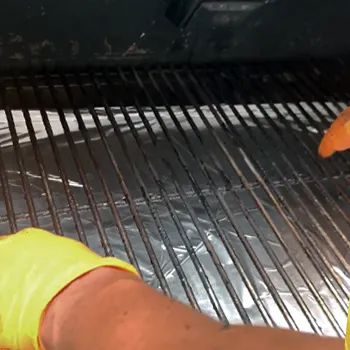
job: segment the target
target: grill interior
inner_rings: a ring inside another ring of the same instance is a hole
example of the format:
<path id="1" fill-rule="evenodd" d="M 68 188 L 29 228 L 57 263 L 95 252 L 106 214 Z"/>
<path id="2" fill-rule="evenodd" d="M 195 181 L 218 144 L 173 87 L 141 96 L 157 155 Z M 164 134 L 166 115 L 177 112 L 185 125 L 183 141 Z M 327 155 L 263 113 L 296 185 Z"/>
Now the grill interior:
<path id="1" fill-rule="evenodd" d="M 0 225 L 1 233 L 14 232 L 30 224 L 80 240 L 100 254 L 116 256 L 128 260 L 138 268 L 143 278 L 154 287 L 226 323 L 265 324 L 331 335 L 344 335 L 349 291 L 350 155 L 347 151 L 323 161 L 317 155 L 317 146 L 324 131 L 337 114 L 350 102 L 349 69 L 343 61 L 329 62 L 204 66 L 96 69 L 69 71 L 14 72 L 2 75 L 0 87 L 0 142 L 1 192 Z"/>

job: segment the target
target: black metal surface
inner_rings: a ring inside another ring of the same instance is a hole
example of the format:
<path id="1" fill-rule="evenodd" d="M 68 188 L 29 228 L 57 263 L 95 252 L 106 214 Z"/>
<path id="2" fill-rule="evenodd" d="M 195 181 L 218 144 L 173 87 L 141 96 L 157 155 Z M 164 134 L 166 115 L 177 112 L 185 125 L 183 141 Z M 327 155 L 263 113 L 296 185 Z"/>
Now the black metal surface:
<path id="1" fill-rule="evenodd" d="M 317 146 L 323 131 L 334 117 L 348 102 L 350 89 L 342 78 L 350 73 L 344 62 L 334 64 L 302 63 L 295 64 L 206 67 L 161 67 L 150 70 L 128 69 L 89 71 L 82 73 L 63 72 L 5 76 L 1 78 L 0 101 L 4 112 L 0 116 L 0 148 L 1 186 L 0 229 L 3 234 L 30 225 L 39 226 L 82 241 L 101 254 L 114 255 L 127 259 L 137 267 L 145 280 L 165 292 L 225 322 L 260 323 L 327 334 L 343 335 L 349 290 L 350 159 L 348 151 L 324 161 L 317 157 Z"/>
<path id="2" fill-rule="evenodd" d="M 350 54 L 347 23 L 350 10 L 350 2 L 343 0 L 324 1 L 318 0 L 256 0 L 232 1 L 222 0 L 203 1 L 199 0 L 144 0 L 126 0 L 84 1 L 80 0 L 53 2 L 46 3 L 41 0 L 32 0 L 29 4 L 27 0 L 7 1 L 3 2 L 3 10 L 0 14 L 0 64 L 4 65 L 25 67 L 30 61 L 34 64 L 47 64 L 58 63 L 66 65 L 132 63 L 138 62 L 155 64 L 172 62 L 189 63 L 247 60 L 294 59 L 298 57 L 320 57 L 345 54 Z"/>

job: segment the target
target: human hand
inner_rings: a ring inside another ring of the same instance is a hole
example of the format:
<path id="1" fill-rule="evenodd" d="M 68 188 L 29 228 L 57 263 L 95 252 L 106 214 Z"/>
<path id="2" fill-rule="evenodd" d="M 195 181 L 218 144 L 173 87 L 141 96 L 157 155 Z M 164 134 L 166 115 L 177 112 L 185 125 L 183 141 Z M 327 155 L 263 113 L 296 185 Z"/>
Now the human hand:
<path id="1" fill-rule="evenodd" d="M 38 335 L 39 330 L 43 315 L 46 309 L 55 296 L 74 280 L 95 269 L 102 266 L 109 266 L 137 274 L 136 270 L 130 265 L 120 260 L 113 258 L 103 258 L 82 244 L 71 239 L 55 235 L 36 228 L 27 228 L 15 234 L 0 237 L 0 349 L 31 350 L 42 349 Z"/>

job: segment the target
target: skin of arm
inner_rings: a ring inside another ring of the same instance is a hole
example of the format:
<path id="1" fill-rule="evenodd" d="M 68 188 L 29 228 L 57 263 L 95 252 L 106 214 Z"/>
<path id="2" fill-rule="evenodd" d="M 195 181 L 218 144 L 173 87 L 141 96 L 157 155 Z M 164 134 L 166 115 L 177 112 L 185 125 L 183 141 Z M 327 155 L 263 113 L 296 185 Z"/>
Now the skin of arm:
<path id="1" fill-rule="evenodd" d="M 197 348 L 203 350 L 230 350 L 234 348 L 239 350 L 344 350 L 344 339 L 324 337 L 287 330 L 264 327 L 240 326 L 225 327 L 220 323 L 200 313 L 181 303 L 171 299 L 151 288 L 137 277 L 125 272 L 103 267 L 93 271 L 72 283 L 51 302 L 44 315 L 39 336 L 45 350 L 81 350 L 85 349 L 104 350 L 165 350 L 191 350 Z"/>

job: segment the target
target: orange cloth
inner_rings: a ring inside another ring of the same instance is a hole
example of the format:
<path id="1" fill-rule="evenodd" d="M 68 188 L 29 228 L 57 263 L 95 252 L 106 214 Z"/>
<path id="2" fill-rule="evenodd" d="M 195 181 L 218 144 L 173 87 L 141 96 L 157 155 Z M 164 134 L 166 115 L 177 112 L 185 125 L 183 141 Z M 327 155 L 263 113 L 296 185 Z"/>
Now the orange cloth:
<path id="1" fill-rule="evenodd" d="M 42 315 L 49 304 L 58 293 L 71 282 L 92 270 L 104 266 L 110 266 L 137 274 L 135 268 L 123 261 L 110 257 L 101 257 L 79 242 L 35 228 L 29 228 L 12 235 L 0 237 L 0 348 L 26 350 L 24 349 L 38 350 L 42 348 L 39 343 L 38 336 Z"/>
<path id="2" fill-rule="evenodd" d="M 347 107 L 336 119 L 331 125 L 324 136 L 320 143 L 318 151 L 319 155 L 325 158 L 331 156 L 337 151 L 342 151 L 346 150 L 350 148 L 350 107 Z"/>

